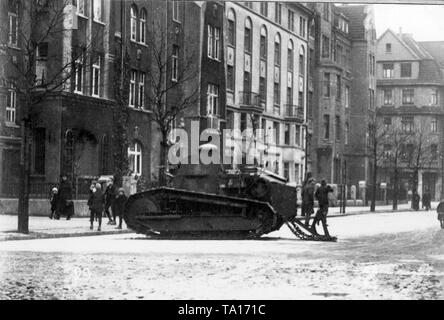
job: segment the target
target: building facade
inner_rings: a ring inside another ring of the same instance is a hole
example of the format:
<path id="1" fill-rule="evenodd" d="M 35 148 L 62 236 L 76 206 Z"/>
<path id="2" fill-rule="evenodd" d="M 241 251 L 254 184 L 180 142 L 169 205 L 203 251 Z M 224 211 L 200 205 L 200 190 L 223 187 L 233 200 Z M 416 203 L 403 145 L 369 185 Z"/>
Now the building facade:
<path id="1" fill-rule="evenodd" d="M 249 128 L 262 129 L 263 153 L 257 164 L 263 168 L 286 178 L 290 184 L 301 184 L 305 170 L 305 146 L 307 98 L 307 65 L 308 43 L 308 24 L 311 12 L 308 8 L 298 3 L 272 2 L 225 2 L 226 24 L 226 51 L 227 97 L 226 128 L 243 131 Z"/>
<path id="2" fill-rule="evenodd" d="M 335 184 L 358 185 L 360 181 L 369 181 L 370 173 L 370 167 L 366 148 L 368 140 L 368 124 L 374 113 L 375 106 L 374 101 L 376 85 L 375 70 L 375 34 L 373 13 L 371 5 L 343 6 L 326 3 L 311 3 L 307 5 L 315 11 L 315 19 L 310 29 L 313 39 L 313 57 L 311 62 L 313 75 L 313 89 L 312 106 L 309 112 L 313 118 L 313 134 L 311 138 L 310 156 L 312 164 L 311 169 L 315 177 L 324 178 Z"/>
<path id="3" fill-rule="evenodd" d="M 400 172 L 399 187 L 404 195 L 412 188 L 413 169 L 409 163 L 410 154 L 415 153 L 421 142 L 424 155 L 421 155 L 422 163 L 418 177 L 418 192 L 421 196 L 426 191 L 430 193 L 433 199 L 439 200 L 442 194 L 442 181 L 443 127 L 444 105 L 442 99 L 444 92 L 443 61 L 444 55 L 442 50 L 443 42 L 416 42 L 410 34 L 398 33 L 388 30 L 379 37 L 377 44 L 377 86 L 378 90 L 377 105 L 377 117 L 384 126 L 397 127 L 406 135 L 414 133 L 418 136 L 423 137 L 422 141 L 410 142 L 406 141 L 405 150 L 402 150 L 400 157 Z M 381 170 L 379 181 L 393 186 L 393 168 L 386 165 Z M 391 152 L 395 147 L 387 143 L 384 147 L 387 152 Z"/>

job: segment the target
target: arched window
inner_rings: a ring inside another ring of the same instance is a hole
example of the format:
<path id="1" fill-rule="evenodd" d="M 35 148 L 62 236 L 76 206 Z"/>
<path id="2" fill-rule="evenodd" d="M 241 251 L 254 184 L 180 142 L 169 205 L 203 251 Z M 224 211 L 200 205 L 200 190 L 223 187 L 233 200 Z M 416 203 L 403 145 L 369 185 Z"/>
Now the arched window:
<path id="1" fill-rule="evenodd" d="M 138 16 L 137 7 L 134 5 L 132 5 L 130 11 L 130 24 L 131 40 L 136 41 L 137 41 L 137 14 Z"/>
<path id="2" fill-rule="evenodd" d="M 141 175 L 142 173 L 142 149 L 141 144 L 137 142 L 133 142 L 128 148 L 128 152 L 129 168 L 135 175 Z"/>
<path id="3" fill-rule="evenodd" d="M 274 52 L 274 61 L 276 66 L 280 66 L 281 64 L 281 40 L 280 35 L 278 32 L 275 37 Z"/>
<path id="4" fill-rule="evenodd" d="M 245 21 L 244 40 L 244 48 L 245 52 L 251 53 L 252 51 L 252 23 L 250 18 L 247 18 Z"/>
<path id="5" fill-rule="evenodd" d="M 145 9 L 143 8 L 140 13 L 139 20 L 139 41 L 144 44 L 146 43 L 146 24 L 147 14 Z"/>
<path id="6" fill-rule="evenodd" d="M 300 47 L 299 56 L 299 74 L 302 76 L 306 75 L 305 74 L 305 50 L 303 46 Z"/>
<path id="7" fill-rule="evenodd" d="M 294 45 L 293 47 L 293 42 L 291 39 L 288 44 L 287 61 L 288 66 L 288 70 L 292 72 L 293 71 L 294 61 L 294 55 L 293 51 Z"/>
<path id="8" fill-rule="evenodd" d="M 236 21 L 235 14 L 233 9 L 231 9 L 228 13 L 227 17 L 228 19 L 228 45 L 230 45 L 234 47 L 236 44 Z"/>
<path id="9" fill-rule="evenodd" d="M 268 59 L 267 58 L 267 30 L 265 26 L 263 26 L 261 27 L 260 40 L 260 58 L 264 60 Z"/>

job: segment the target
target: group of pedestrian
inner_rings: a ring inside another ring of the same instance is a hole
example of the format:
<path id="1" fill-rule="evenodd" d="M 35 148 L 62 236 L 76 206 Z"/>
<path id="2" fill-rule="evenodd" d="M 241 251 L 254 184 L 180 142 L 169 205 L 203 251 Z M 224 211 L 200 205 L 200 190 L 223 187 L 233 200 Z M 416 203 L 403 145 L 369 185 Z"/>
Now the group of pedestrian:
<path id="1" fill-rule="evenodd" d="M 320 222 L 322 223 L 325 237 L 330 237 L 330 235 L 327 226 L 327 216 L 328 212 L 329 202 L 328 194 L 334 191 L 327 183 L 325 179 L 322 179 L 320 186 L 316 188 L 316 180 L 309 174 L 302 188 L 302 215 L 305 216 L 305 227 L 311 231 L 312 233 L 317 235 L 316 225 Z M 309 223 L 311 215 L 314 213 L 314 203 L 315 197 L 318 201 L 319 207 L 314 218 L 311 227 Z"/>
<path id="2" fill-rule="evenodd" d="M 93 230 L 94 221 L 98 221 L 98 231 L 101 231 L 102 219 L 103 213 L 107 216 L 109 225 L 116 225 L 116 218 L 119 217 L 119 223 L 116 229 L 122 229 L 122 219 L 124 206 L 127 199 L 123 188 L 116 189 L 113 179 L 111 177 L 104 192 L 102 190 L 102 186 L 98 181 L 93 181 L 90 187 L 90 194 L 88 200 L 88 204 L 90 211 L 90 229 Z"/>
<path id="3" fill-rule="evenodd" d="M 50 219 L 54 219 L 59 220 L 61 216 L 66 216 L 67 221 L 68 219 L 69 221 L 74 214 L 74 204 L 72 200 L 72 187 L 66 175 L 62 175 L 60 185 L 57 187 L 52 188 L 51 193 L 50 202 L 51 206 L 51 210 Z"/>

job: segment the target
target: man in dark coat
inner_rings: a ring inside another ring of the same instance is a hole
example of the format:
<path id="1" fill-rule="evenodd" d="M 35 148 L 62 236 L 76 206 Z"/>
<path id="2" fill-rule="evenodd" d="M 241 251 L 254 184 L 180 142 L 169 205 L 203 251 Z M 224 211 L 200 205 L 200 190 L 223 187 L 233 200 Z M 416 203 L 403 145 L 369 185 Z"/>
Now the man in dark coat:
<path id="1" fill-rule="evenodd" d="M 101 231 L 102 216 L 104 208 L 104 195 L 102 192 L 100 183 L 96 183 L 96 185 L 92 190 L 92 194 L 89 202 L 90 204 L 90 229 L 92 230 L 93 228 L 94 218 L 97 218 L 98 222 L 98 227 L 97 231 Z"/>
<path id="2" fill-rule="evenodd" d="M 63 175 L 61 179 L 61 181 L 59 185 L 59 204 L 58 208 L 59 214 L 67 216 L 66 220 L 70 220 L 73 213 L 72 193 L 72 188 L 71 184 L 68 180 L 67 176 Z"/>
<path id="3" fill-rule="evenodd" d="M 420 196 L 419 195 L 417 191 L 415 191 L 413 192 L 412 201 L 412 206 L 415 211 L 419 211 Z"/>
<path id="4" fill-rule="evenodd" d="M 113 178 L 111 178 L 107 186 L 104 194 L 105 200 L 105 213 L 109 219 L 108 224 L 115 225 L 116 223 L 116 218 L 114 204 L 117 192 L 116 193 L 116 188 L 113 182 Z M 109 209 L 111 208 L 113 216 L 112 218 Z"/>
<path id="5" fill-rule="evenodd" d="M 427 191 L 423 194 L 422 201 L 422 205 L 423 209 L 425 206 L 426 211 L 430 210 L 431 206 L 431 197 L 429 192 Z"/>
<path id="6" fill-rule="evenodd" d="M 321 220 L 323 227 L 325 236 L 330 237 L 329 232 L 327 228 L 327 216 L 328 212 L 329 202 L 328 194 L 334 191 L 327 183 L 324 178 L 321 182 L 321 186 L 317 189 L 315 195 L 317 199 L 319 204 L 319 208 L 314 219 L 313 223 L 311 227 L 311 231 L 315 234 L 317 234 L 316 228 L 316 224 Z"/>
<path id="7" fill-rule="evenodd" d="M 305 225 L 307 229 L 309 226 L 309 222 L 311 214 L 314 212 L 314 190 L 315 182 L 314 178 L 310 177 L 303 187 L 302 190 L 302 215 L 305 215 Z"/>
<path id="8" fill-rule="evenodd" d="M 116 214 L 114 215 L 119 217 L 119 224 L 117 228 L 118 229 L 122 229 L 122 219 L 124 211 L 124 207 L 127 200 L 127 198 L 124 192 L 124 190 L 123 188 L 119 188 L 118 193 L 118 195 L 117 195 L 114 203 L 113 214 L 115 213 Z"/>
<path id="9" fill-rule="evenodd" d="M 441 200 L 437 207 L 437 211 L 438 215 L 437 218 L 440 222 L 440 225 L 443 230 L 444 228 L 444 200 Z"/>

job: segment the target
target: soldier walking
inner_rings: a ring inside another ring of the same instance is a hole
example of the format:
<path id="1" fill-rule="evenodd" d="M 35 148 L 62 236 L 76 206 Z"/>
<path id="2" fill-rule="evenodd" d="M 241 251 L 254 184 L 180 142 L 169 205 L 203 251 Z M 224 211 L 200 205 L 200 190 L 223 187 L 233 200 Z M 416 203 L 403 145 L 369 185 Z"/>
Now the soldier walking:
<path id="1" fill-rule="evenodd" d="M 107 185 L 104 195 L 105 201 L 105 213 L 108 218 L 109 219 L 108 224 L 113 225 L 117 224 L 116 223 L 116 217 L 114 205 L 115 199 L 117 194 L 115 185 L 114 184 L 113 178 L 111 178 Z M 109 211 L 111 207 L 112 215 L 111 217 L 110 211 Z"/>
<path id="2" fill-rule="evenodd" d="M 311 228 L 312 234 L 318 234 L 316 230 L 316 225 L 320 222 L 322 223 L 324 231 L 324 235 L 327 237 L 331 237 L 327 228 L 327 216 L 328 212 L 329 202 L 328 194 L 334 191 L 327 183 L 325 179 L 321 179 L 321 185 L 316 191 L 315 195 L 317 199 L 319 204 L 319 208 L 313 221 Z"/>
<path id="3" fill-rule="evenodd" d="M 314 212 L 314 193 L 315 179 L 311 176 L 304 185 L 302 189 L 302 213 L 305 217 L 305 226 L 308 230 L 309 226 L 309 222 L 311 214 Z"/>

